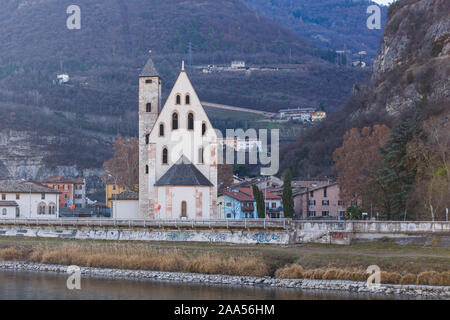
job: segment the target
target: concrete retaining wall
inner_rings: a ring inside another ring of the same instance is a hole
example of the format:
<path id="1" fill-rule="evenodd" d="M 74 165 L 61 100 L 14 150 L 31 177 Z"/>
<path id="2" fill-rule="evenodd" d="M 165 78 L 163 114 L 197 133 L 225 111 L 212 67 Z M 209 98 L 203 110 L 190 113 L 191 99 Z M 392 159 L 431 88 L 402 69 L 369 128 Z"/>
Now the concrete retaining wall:
<path id="1" fill-rule="evenodd" d="M 278 231 L 262 231 L 211 229 L 187 229 L 183 230 L 179 229 L 165 229 L 121 228 L 105 227 L 101 228 L 85 227 L 68 228 L 52 226 L 42 227 L 24 226 L 20 227 L 12 226 L 0 226 L 0 236 L 14 236 L 51 238 L 72 239 L 114 240 L 132 241 L 130 240 L 145 241 L 160 241 L 203 242 L 219 242 L 224 243 L 247 244 L 265 243 L 276 244 L 288 244 L 290 241 L 288 232 Z"/>
<path id="2" fill-rule="evenodd" d="M 349 244 L 353 241 L 369 241 L 383 238 L 387 238 L 405 241 L 418 241 L 424 243 L 429 242 L 439 236 L 441 243 L 447 245 L 450 240 L 450 222 L 414 222 L 380 221 L 293 221 L 293 228 L 292 241 L 296 243 L 305 243 L 309 242 L 322 243 Z"/>
<path id="3" fill-rule="evenodd" d="M 353 221 L 301 221 L 279 220 L 246 220 L 229 222 L 224 220 L 198 221 L 132 221 L 108 221 L 94 220 L 70 221 L 61 219 L 54 221 L 35 221 L 5 222 L 0 220 L 0 236 L 15 236 L 78 239 L 117 240 L 203 242 L 213 242 L 243 244 L 255 244 L 259 243 L 274 244 L 318 243 L 349 244 L 353 241 L 371 241 L 382 238 L 391 238 L 403 243 L 413 242 L 422 244 L 433 243 L 444 245 L 450 245 L 450 223 L 446 222 L 375 222 Z"/>

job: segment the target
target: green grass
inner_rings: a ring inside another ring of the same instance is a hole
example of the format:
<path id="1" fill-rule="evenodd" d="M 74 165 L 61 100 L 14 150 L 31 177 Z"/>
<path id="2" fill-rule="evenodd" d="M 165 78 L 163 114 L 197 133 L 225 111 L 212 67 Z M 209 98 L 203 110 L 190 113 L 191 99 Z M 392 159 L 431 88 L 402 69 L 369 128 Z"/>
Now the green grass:
<path id="1" fill-rule="evenodd" d="M 210 118 L 226 120 L 229 119 L 236 119 L 252 121 L 257 121 L 261 120 L 268 119 L 266 116 L 247 112 L 245 112 L 230 110 L 216 108 L 205 106 L 204 108 Z"/>

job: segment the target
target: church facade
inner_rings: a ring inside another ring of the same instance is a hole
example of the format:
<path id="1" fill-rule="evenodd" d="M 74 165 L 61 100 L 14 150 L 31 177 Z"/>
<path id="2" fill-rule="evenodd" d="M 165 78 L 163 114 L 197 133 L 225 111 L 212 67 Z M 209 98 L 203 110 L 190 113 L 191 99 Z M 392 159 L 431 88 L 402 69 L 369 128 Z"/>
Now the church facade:
<path id="1" fill-rule="evenodd" d="M 139 77 L 139 218 L 146 219 L 217 219 L 217 197 L 218 153 L 217 136 L 207 115 L 184 68 L 184 62 L 180 73 L 164 105 L 161 107 L 161 78 L 150 57 Z"/>

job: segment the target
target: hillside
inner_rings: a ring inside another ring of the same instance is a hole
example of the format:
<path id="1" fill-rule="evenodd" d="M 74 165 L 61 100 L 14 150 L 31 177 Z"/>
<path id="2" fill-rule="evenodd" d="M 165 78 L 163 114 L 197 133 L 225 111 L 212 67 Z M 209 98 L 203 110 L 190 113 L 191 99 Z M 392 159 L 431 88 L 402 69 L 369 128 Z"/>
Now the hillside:
<path id="1" fill-rule="evenodd" d="M 73 3 L 67 0 L 3 0 L 0 15 L 0 39 L 2 46 L 0 53 L 0 110 L 2 114 L 0 169 L 3 175 L 28 178 L 38 178 L 51 174 L 80 174 L 88 169 L 98 168 L 111 153 L 110 142 L 117 133 L 137 135 L 137 75 L 148 57 L 148 49 L 152 50 L 155 63 L 163 77 L 163 95 L 167 96 L 180 67 L 180 61 L 187 58 L 187 44 L 192 43 L 194 64 L 229 64 L 232 59 L 245 59 L 249 65 L 276 65 L 288 63 L 290 48 L 296 71 L 255 72 L 248 74 L 217 73 L 207 74 L 187 68 L 202 100 L 275 111 L 281 108 L 323 104 L 328 109 L 340 108 L 355 83 L 365 79 L 369 73 L 362 70 L 332 64 L 333 52 L 318 48 L 270 20 L 255 13 L 239 0 L 188 0 L 184 1 L 100 0 L 95 1 L 81 0 L 77 2 L 81 9 L 81 30 L 67 30 L 66 25 L 66 8 Z M 57 74 L 62 72 L 69 73 L 71 82 L 62 86 L 53 84 Z M 35 137 L 26 146 L 21 136 Z"/>
<path id="2" fill-rule="evenodd" d="M 295 1 L 289 0 L 244 0 L 249 7 L 294 32 L 300 36 L 313 42 L 323 47 L 328 47 L 337 50 L 344 50 L 344 44 L 349 52 L 349 58 L 355 59 L 359 58 L 358 52 L 363 51 L 367 52 L 367 62 L 371 63 L 377 54 L 380 47 L 380 41 L 383 30 L 369 30 L 366 26 L 366 21 L 369 16 L 366 12 L 369 5 L 374 3 L 370 0 L 299 0 Z M 387 10 L 386 6 L 380 6 L 382 15 L 382 28 L 385 26 Z"/>
<path id="3" fill-rule="evenodd" d="M 309 130 L 299 137 L 297 142 L 286 147 L 282 165 L 284 169 L 291 168 L 297 176 L 335 176 L 332 155 L 335 149 L 340 146 L 345 132 L 351 128 L 360 128 L 377 124 L 385 124 L 392 127 L 410 115 L 414 115 L 422 121 L 434 116 L 440 116 L 444 122 L 449 113 L 450 93 L 448 86 L 450 75 L 450 2 L 443 0 L 399 0 L 389 8 L 389 20 L 384 31 L 382 50 L 375 60 L 372 78 L 364 85 L 357 86 L 341 112 L 335 113 L 320 125 Z"/>

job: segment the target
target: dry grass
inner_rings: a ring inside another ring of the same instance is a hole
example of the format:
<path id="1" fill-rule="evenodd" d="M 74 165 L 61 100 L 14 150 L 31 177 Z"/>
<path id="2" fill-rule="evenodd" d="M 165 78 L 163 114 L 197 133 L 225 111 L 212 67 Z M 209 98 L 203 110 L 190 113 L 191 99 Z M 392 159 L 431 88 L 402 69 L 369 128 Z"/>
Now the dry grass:
<path id="1" fill-rule="evenodd" d="M 250 256 L 246 255 L 236 256 L 230 255 L 226 256 L 209 252 L 188 255 L 178 249 L 154 249 L 143 246 L 105 245 L 87 245 L 65 244 L 59 247 L 39 246 L 28 249 L 14 247 L 0 250 L 0 260 L 34 262 L 48 264 L 73 265 L 92 267 L 144 270 L 200 273 L 209 274 L 223 274 L 249 276 L 267 276 L 269 271 L 261 256 L 257 255 Z"/>
<path id="2" fill-rule="evenodd" d="M 430 285 L 434 286 L 435 285 L 439 285 L 440 281 L 440 274 L 434 271 L 427 271 L 420 273 L 417 277 L 417 284 L 424 285 Z"/>
<path id="3" fill-rule="evenodd" d="M 400 280 L 400 284 L 404 285 L 409 284 L 416 284 L 417 278 L 417 276 L 411 273 L 408 273 L 403 276 L 402 276 Z"/>
<path id="4" fill-rule="evenodd" d="M 300 264 L 294 264 L 278 269 L 275 275 L 278 278 L 293 279 L 303 278 L 321 280 L 340 280 L 363 281 L 367 281 L 369 275 L 365 271 L 359 270 L 339 269 L 335 268 L 321 269 L 305 270 Z M 403 275 L 397 272 L 391 272 L 381 271 L 381 283 L 388 284 L 418 284 L 429 285 L 450 286 L 450 271 L 439 273 L 434 271 L 422 272 L 417 276 L 410 273 Z"/>
<path id="5" fill-rule="evenodd" d="M 292 264 L 292 265 L 281 268 L 276 271 L 275 276 L 282 279 L 287 278 L 295 279 L 298 278 L 303 278 L 305 277 L 304 272 L 304 270 L 302 266 L 297 264 Z"/>

